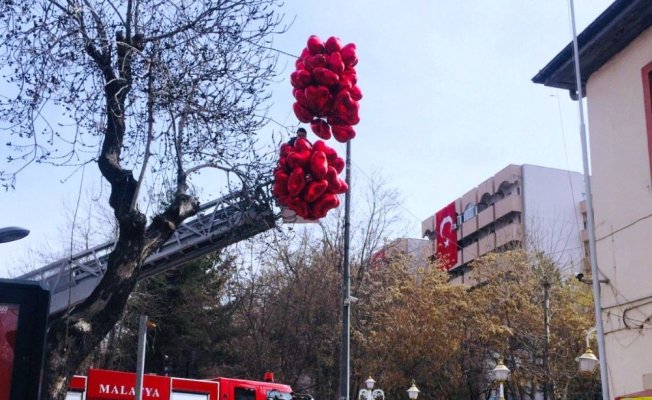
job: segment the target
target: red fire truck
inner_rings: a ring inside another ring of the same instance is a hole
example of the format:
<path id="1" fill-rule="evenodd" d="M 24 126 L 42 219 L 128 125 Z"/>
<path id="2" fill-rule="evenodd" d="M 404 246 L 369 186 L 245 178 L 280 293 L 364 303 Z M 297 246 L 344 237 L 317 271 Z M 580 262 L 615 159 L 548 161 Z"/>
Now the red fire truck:
<path id="1" fill-rule="evenodd" d="M 209 380 L 188 379 L 146 374 L 143 379 L 142 400 L 294 400 L 293 393 L 290 386 L 273 382 L 273 376 L 266 374 L 265 382 L 226 378 L 216 378 Z M 66 400 L 135 400 L 136 373 L 96 369 L 90 369 L 87 376 L 74 376 L 70 382 Z"/>

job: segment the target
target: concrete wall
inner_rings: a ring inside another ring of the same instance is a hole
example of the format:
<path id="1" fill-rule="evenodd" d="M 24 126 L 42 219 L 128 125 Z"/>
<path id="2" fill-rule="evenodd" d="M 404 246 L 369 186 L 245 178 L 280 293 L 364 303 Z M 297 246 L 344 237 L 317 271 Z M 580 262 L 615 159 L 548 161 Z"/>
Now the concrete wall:
<path id="1" fill-rule="evenodd" d="M 523 165 L 523 191 L 524 223 L 526 235 L 525 243 L 528 250 L 542 251 L 557 264 L 558 269 L 567 275 L 573 274 L 582 270 L 584 253 L 580 232 L 583 226 L 580 203 L 583 198 L 584 188 L 583 175 L 577 172 L 568 171 L 531 165 Z"/>
<path id="2" fill-rule="evenodd" d="M 649 321 L 652 311 L 652 195 L 641 68 L 652 61 L 652 30 L 648 29 L 589 78 L 587 85 L 588 113 L 590 132 L 592 179 L 597 245 L 598 266 L 610 283 L 601 285 L 603 313 L 611 398 L 643 389 L 643 375 L 652 373 L 652 326 Z"/>

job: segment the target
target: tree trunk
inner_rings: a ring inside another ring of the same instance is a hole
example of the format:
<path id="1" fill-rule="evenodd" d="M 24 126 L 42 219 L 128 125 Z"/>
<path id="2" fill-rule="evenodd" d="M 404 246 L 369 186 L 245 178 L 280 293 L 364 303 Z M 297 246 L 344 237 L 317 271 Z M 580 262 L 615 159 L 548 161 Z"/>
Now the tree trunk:
<path id="1" fill-rule="evenodd" d="M 120 164 L 120 158 L 125 130 L 124 108 L 126 96 L 131 86 L 129 56 L 123 52 L 117 52 L 122 79 L 116 77 L 108 57 L 98 53 L 92 46 L 86 49 L 102 72 L 106 82 L 105 91 L 107 123 L 98 164 L 101 173 L 111 186 L 109 202 L 118 223 L 119 233 L 115 247 L 108 258 L 105 274 L 91 295 L 81 304 L 75 307 L 66 314 L 52 321 L 49 328 L 46 345 L 46 360 L 43 393 L 49 399 L 65 399 L 69 380 L 89 354 L 97 347 L 119 320 L 129 297 L 136 284 L 139 271 L 143 261 L 169 239 L 183 221 L 197 212 L 198 206 L 196 199 L 184 193 L 185 181 L 181 182 L 173 201 L 164 212 L 156 216 L 146 230 L 146 216 L 133 207 L 138 185 L 131 171 L 123 169 Z"/>

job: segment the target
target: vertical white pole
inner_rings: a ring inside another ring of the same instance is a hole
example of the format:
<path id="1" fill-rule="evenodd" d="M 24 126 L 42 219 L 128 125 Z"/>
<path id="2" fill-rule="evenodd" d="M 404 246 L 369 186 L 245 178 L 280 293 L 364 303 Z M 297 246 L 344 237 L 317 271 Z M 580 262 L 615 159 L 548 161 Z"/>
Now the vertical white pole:
<path id="1" fill-rule="evenodd" d="M 573 0 L 569 0 L 570 2 L 571 22 L 572 26 L 575 69 L 580 125 L 580 131 L 582 150 L 587 210 L 587 224 L 589 243 L 589 251 L 592 276 L 592 283 L 594 302 L 596 326 L 597 337 L 599 356 L 602 396 L 603 400 L 610 400 L 608 380 L 607 361 L 604 339 L 604 335 L 600 291 L 600 279 L 597 261 L 595 231 L 592 198 L 588 157 L 588 152 L 583 107 L 583 97 L 580 70 L 580 62 L 575 22 L 574 4 Z"/>
<path id="2" fill-rule="evenodd" d="M 147 321 L 148 319 L 146 315 L 141 315 L 139 319 L 138 347 L 137 357 L 136 374 L 135 400 L 142 400 L 142 393 L 143 381 L 145 358 L 146 345 L 147 325 Z"/>
<path id="3" fill-rule="evenodd" d="M 345 212 L 344 235 L 344 256 L 342 269 L 343 287 L 343 312 L 341 350 L 340 389 L 340 400 L 349 400 L 350 374 L 350 320 L 351 316 L 350 303 L 350 267 L 349 263 L 350 241 L 350 220 L 351 192 L 352 188 L 351 181 L 351 139 L 346 143 L 346 174 L 345 178 L 349 188 L 345 194 Z"/>

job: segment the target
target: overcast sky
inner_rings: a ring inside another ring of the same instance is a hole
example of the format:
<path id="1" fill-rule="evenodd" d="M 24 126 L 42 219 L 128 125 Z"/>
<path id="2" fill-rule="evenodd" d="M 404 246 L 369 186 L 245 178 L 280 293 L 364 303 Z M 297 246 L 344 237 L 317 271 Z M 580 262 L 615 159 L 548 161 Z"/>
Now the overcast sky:
<path id="1" fill-rule="evenodd" d="M 509 164 L 533 164 L 582 172 L 576 103 L 570 100 L 568 93 L 533 84 L 530 79 L 572 39 L 567 0 L 408 0 L 403 2 L 370 0 L 335 0 L 325 1 L 285 0 L 284 10 L 288 21 L 295 19 L 289 33 L 275 40 L 275 47 L 291 54 L 299 54 L 309 36 L 314 33 L 324 39 L 338 35 L 344 43 L 355 42 L 358 48 L 358 78 L 363 93 L 357 137 L 352 141 L 354 188 L 363 186 L 368 176 L 379 170 L 389 185 L 399 190 L 403 199 L 403 209 L 410 225 L 408 236 L 420 237 L 420 222 Z M 79 172 L 61 183 L 72 172 L 34 167 L 20 176 L 15 192 L 0 193 L 1 226 L 21 226 L 31 230 L 29 237 L 13 243 L 0 244 L 0 277 L 19 269 L 28 249 L 60 247 L 59 230 L 65 223 L 63 204 L 76 202 L 82 176 Z M 288 137 L 298 122 L 291 111 L 292 95 L 287 78 L 275 87 L 271 116 L 276 122 L 260 135 L 282 132 Z M 577 23 L 580 31 L 611 4 L 612 0 L 575 0 Z M 83 186 L 97 185 L 99 173 L 96 168 L 87 168 L 83 177 Z M 294 59 L 281 55 L 279 68 L 285 66 L 286 78 L 294 69 Z"/>

